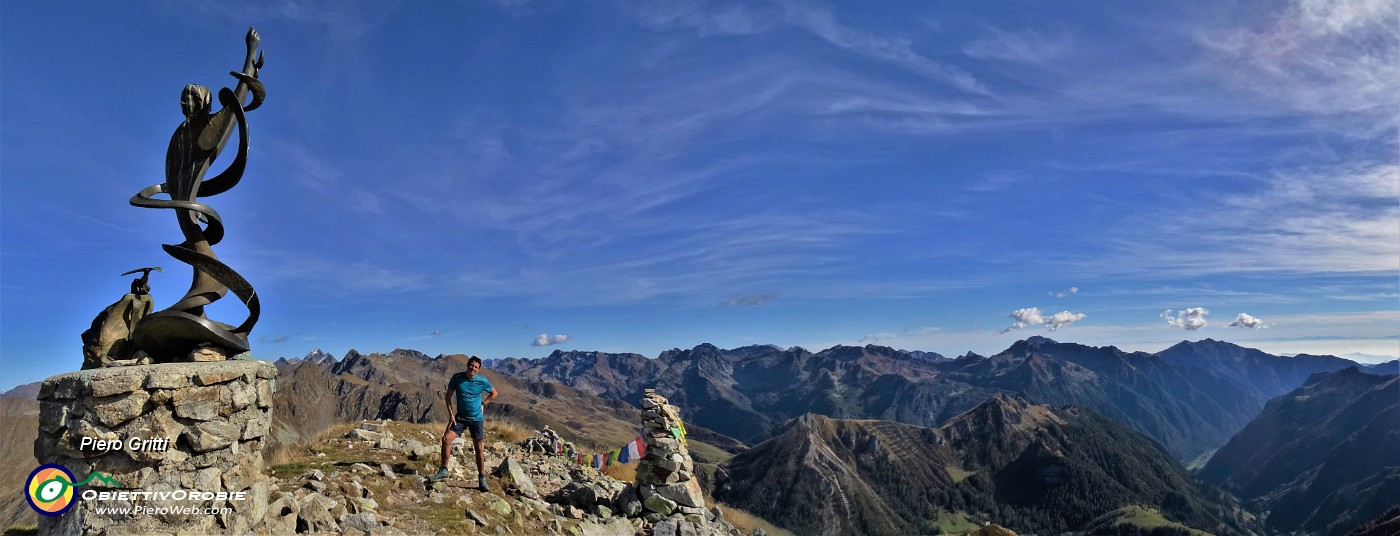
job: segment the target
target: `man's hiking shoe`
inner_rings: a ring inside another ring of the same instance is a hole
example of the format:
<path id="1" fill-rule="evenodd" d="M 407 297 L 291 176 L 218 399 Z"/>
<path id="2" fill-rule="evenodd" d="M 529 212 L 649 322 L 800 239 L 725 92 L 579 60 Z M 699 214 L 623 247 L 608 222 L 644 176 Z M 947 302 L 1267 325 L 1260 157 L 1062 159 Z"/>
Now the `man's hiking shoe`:
<path id="1" fill-rule="evenodd" d="M 430 477 L 430 481 L 436 482 L 444 480 L 449 477 L 448 469 L 444 467 L 440 467 L 438 471 Z"/>
<path id="2" fill-rule="evenodd" d="M 489 488 L 486 477 L 480 475 L 479 480 L 479 490 L 483 492 L 489 491 Z"/>

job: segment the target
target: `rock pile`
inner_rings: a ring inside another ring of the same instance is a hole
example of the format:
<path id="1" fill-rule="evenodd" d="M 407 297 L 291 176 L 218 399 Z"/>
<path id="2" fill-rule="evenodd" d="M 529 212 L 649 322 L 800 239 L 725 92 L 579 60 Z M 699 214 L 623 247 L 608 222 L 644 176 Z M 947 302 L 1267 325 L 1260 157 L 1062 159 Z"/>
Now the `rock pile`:
<path id="1" fill-rule="evenodd" d="M 706 512 L 703 492 L 695 476 L 693 462 L 684 441 L 683 428 L 678 408 L 669 404 L 667 399 L 651 389 L 646 389 L 641 403 L 643 411 L 643 438 L 645 453 L 636 470 L 636 484 L 648 520 L 655 522 L 678 513 L 698 525 L 705 517 Z"/>
<path id="2" fill-rule="evenodd" d="M 65 515 L 40 519 L 39 534 L 174 533 L 245 533 L 262 519 L 268 503 L 269 483 L 263 472 L 262 444 L 271 424 L 274 366 L 262 361 L 238 360 L 209 363 L 178 363 L 90 369 L 49 377 L 41 386 L 39 434 L 33 449 L 39 463 L 63 465 L 79 482 L 92 479 L 75 491 L 111 494 L 76 501 Z M 151 515 L 124 514 L 115 509 L 138 507 Z"/>
<path id="3" fill-rule="evenodd" d="M 653 503 L 673 510 L 665 513 L 646 507 L 638 484 L 620 481 L 542 446 L 554 446 L 558 433 L 547 429 L 517 442 L 494 441 L 484 444 L 484 456 L 493 481 L 492 492 L 477 491 L 473 453 L 453 451 L 448 465 L 467 470 L 444 481 L 432 481 L 426 477 L 436 469 L 439 445 L 425 445 L 438 430 L 404 423 L 369 421 L 324 440 L 320 447 L 331 454 L 316 453 L 305 462 L 316 468 L 276 482 L 271 491 L 272 501 L 262 524 L 252 528 L 255 534 L 329 533 L 382 535 L 444 533 L 508 535 L 539 534 L 578 536 L 738 536 L 743 533 L 728 523 L 719 509 L 703 509 L 703 498 L 695 481 L 693 465 L 682 442 L 670 443 L 662 436 L 646 440 L 652 460 L 644 471 L 659 478 L 646 481 Z M 679 426 L 676 409 L 655 395 L 646 427 L 648 435 Z M 685 489 L 684 504 L 661 495 Z M 445 526 L 441 523 L 455 511 L 456 520 Z M 689 496 L 688 486 L 695 485 L 695 496 Z"/>
<path id="4" fill-rule="evenodd" d="M 520 454 L 505 453 L 495 473 L 501 480 L 504 491 L 527 500 L 541 499 L 551 513 L 567 520 L 578 520 L 578 525 L 566 528 L 566 533 L 584 536 L 637 534 L 659 536 L 730 536 L 742 533 L 726 521 L 718 509 L 706 509 L 688 452 L 679 440 L 672 442 L 660 436 L 662 428 L 673 440 L 670 430 L 681 428 L 677 408 L 667 405 L 664 397 L 649 392 L 648 399 L 652 404 L 651 411 L 644 412 L 644 426 L 649 437 L 647 454 L 638 465 L 638 483 L 620 482 L 590 467 L 577 465 L 539 446 L 554 444 L 553 431 L 546 429 L 521 442 Z M 684 503 L 668 498 L 664 493 L 677 497 Z M 643 482 L 643 472 L 650 476 Z M 639 493 L 643 488 L 652 491 Z"/>
<path id="5" fill-rule="evenodd" d="M 393 475 L 392 470 L 384 463 L 379 471 L 364 464 L 352 464 L 347 471 L 334 470 L 328 474 L 319 469 L 309 471 L 294 480 L 280 482 L 271 494 L 271 500 L 263 524 L 255 529 L 256 534 L 282 534 L 340 532 L 344 534 L 403 535 L 402 531 L 393 527 L 393 520 L 382 517 L 377 512 L 379 505 L 372 490 L 363 484 L 367 479 Z"/>
<path id="6" fill-rule="evenodd" d="M 343 435 L 343 438 L 368 443 L 374 448 L 388 450 L 399 450 L 417 460 L 437 459 L 439 455 L 438 445 L 429 445 L 413 438 L 398 439 L 387 428 L 389 421 L 363 421 Z M 453 446 L 460 447 L 460 441 Z"/>
<path id="7" fill-rule="evenodd" d="M 556 455 L 562 452 L 572 452 L 574 447 L 573 443 L 564 441 L 562 437 L 555 431 L 545 425 L 542 430 L 537 431 L 535 436 L 527 439 L 522 445 L 526 452 Z"/>

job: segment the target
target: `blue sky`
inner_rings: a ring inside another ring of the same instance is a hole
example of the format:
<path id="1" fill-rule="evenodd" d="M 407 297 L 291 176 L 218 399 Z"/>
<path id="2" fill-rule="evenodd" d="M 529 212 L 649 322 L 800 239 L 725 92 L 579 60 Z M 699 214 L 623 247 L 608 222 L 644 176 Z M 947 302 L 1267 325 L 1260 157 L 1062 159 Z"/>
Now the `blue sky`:
<path id="1" fill-rule="evenodd" d="M 127 290 L 126 269 L 161 264 L 151 283 L 159 309 L 188 289 L 189 270 L 159 249 L 181 239 L 170 212 L 130 207 L 127 198 L 163 178 L 165 144 L 180 119 L 178 96 L 185 83 L 231 86 L 249 24 L 262 34 L 268 101 L 249 115 L 252 153 L 241 185 L 205 200 L 223 216 L 228 235 L 215 252 L 256 286 L 264 309 L 252 337 L 256 357 L 300 356 L 317 346 L 339 356 L 349 349 L 535 357 L 557 349 L 657 352 L 695 346 L 878 344 L 948 354 L 993 353 L 1028 335 L 1149 352 L 1208 336 L 1279 353 L 1400 355 L 1400 169 L 1397 148 L 1400 84 L 1400 10 L 1394 2 L 981 3 L 566 2 L 516 0 L 499 2 L 84 2 L 4 2 L 0 16 L 0 390 L 81 366 L 81 333 L 96 313 Z M 245 311 L 230 297 L 211 307 L 210 317 L 237 324 Z"/>

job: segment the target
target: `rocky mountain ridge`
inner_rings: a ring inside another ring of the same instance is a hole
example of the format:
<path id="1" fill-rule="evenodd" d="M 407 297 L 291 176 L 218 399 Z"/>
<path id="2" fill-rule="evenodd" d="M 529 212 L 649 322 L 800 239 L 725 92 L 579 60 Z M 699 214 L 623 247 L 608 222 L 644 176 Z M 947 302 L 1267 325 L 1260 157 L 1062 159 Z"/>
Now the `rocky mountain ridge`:
<path id="1" fill-rule="evenodd" d="M 1339 535 L 1377 516 L 1400 500 L 1400 406 L 1400 376 L 1366 374 L 1353 366 L 1336 372 L 1312 374 L 1300 388 L 1270 401 L 1263 411 L 1211 458 L 1199 475 L 1238 495 L 1258 511 L 1266 512 L 1265 526 L 1272 531 Z"/>
<path id="2" fill-rule="evenodd" d="M 399 349 L 387 354 L 349 352 L 340 360 L 329 363 L 305 361 L 280 365 L 278 389 L 274 397 L 276 405 L 272 434 L 279 443 L 290 444 L 315 435 L 335 424 L 368 419 L 386 419 L 408 422 L 444 422 L 446 418 L 446 381 L 453 373 L 467 369 L 468 355 L 457 354 L 429 357 L 417 351 Z M 509 417 L 526 425 L 540 427 L 547 425 L 563 431 L 588 429 L 590 436 L 576 438 L 619 443 L 635 437 L 637 407 L 620 400 L 612 400 L 557 384 L 529 383 L 488 370 L 481 372 L 499 389 L 500 397 L 486 410 L 489 417 Z"/>
<path id="3" fill-rule="evenodd" d="M 395 535 L 436 533 L 535 534 L 593 536 L 645 534 L 690 534 L 710 536 L 738 536 L 745 533 L 727 522 L 719 508 L 698 508 L 661 514 L 647 510 L 634 485 L 589 467 L 581 466 L 549 449 L 549 428 L 521 438 L 518 430 L 493 426 L 484 445 L 489 490 L 477 490 L 473 453 L 463 442 L 454 445 L 449 461 L 450 479 L 436 482 L 425 477 L 436 470 L 439 456 L 435 428 L 392 421 L 367 421 L 348 426 L 342 425 L 307 445 L 295 459 L 275 467 L 269 509 L 254 532 L 270 534 L 325 533 Z"/>
<path id="4" fill-rule="evenodd" d="M 1313 373 L 1335 370 L 1355 363 L 1332 357 L 1282 358 L 1212 339 L 1177 345 L 1162 353 L 1125 352 L 1113 347 L 1091 347 L 1032 336 L 989 358 L 970 354 L 952 360 L 877 346 L 854 347 L 840 346 L 814 353 L 801 348 L 750 346 L 726 350 L 705 343 L 689 350 L 670 350 L 651 360 L 637 354 L 557 351 L 542 359 L 502 359 L 496 371 L 532 382 L 555 382 L 609 398 L 634 399 L 645 385 L 661 388 L 687 411 L 686 419 L 747 442 L 758 442 L 783 422 L 810 412 L 837 418 L 884 419 L 933 428 L 998 392 L 1016 393 L 1052 406 L 1081 404 L 1119 421 L 1165 445 L 1180 460 L 1190 460 L 1223 444 L 1252 418 L 1278 390 Z M 1248 365 L 1235 365 L 1220 356 L 1248 357 Z"/>
<path id="5" fill-rule="evenodd" d="M 1016 395 L 998 394 L 935 429 L 879 420 L 836 419 L 809 413 L 784 424 L 768 439 L 722 465 L 727 477 L 719 480 L 714 496 L 804 534 L 906 534 L 968 529 L 991 520 L 1021 533 L 1059 533 L 1083 530 L 1111 511 L 1132 505 L 1155 510 L 1176 523 L 1221 534 L 1249 534 L 1255 530 L 1225 494 L 1197 482 L 1158 445 L 1084 407 L 1052 409 Z"/>

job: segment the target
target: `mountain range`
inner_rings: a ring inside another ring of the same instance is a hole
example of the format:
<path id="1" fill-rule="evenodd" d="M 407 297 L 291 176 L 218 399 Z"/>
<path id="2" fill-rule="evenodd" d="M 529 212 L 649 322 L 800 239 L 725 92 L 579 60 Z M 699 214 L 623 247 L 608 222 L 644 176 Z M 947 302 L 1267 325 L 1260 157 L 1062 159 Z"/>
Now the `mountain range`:
<path id="1" fill-rule="evenodd" d="M 1220 534 L 1340 534 L 1363 525 L 1373 532 L 1395 525 L 1386 509 L 1400 493 L 1397 423 L 1394 363 L 1365 366 L 1331 356 L 1277 356 L 1221 341 L 1183 342 L 1155 354 L 1030 338 L 988 357 L 969 353 L 955 358 L 878 346 L 840 346 L 818 351 L 762 345 L 725 350 L 708 344 L 664 352 L 655 359 L 632 353 L 557 351 L 543 358 L 489 360 L 483 373 L 502 393 L 487 414 L 537 428 L 547 425 L 583 448 L 614 448 L 636 436 L 641 390 L 654 387 L 681 408 L 701 481 L 715 496 L 803 533 L 882 534 L 967 530 L 989 521 L 1026 533 L 1188 534 L 1188 527 Z M 444 382 L 452 373 L 466 368 L 466 354 L 434 356 L 400 348 L 386 354 L 349 351 L 340 360 L 318 349 L 301 358 L 279 358 L 272 441 L 287 445 L 311 438 L 335 424 L 368 418 L 434 423 L 445 420 Z M 0 395 L 0 414 L 21 429 L 35 427 L 34 383 Z M 0 441 L 0 462 L 9 467 L 33 468 L 31 445 Z M 30 511 L 11 497 L 0 503 L 1 523 Z M 1195 477 L 1180 464 L 1210 459 Z"/>
<path id="2" fill-rule="evenodd" d="M 952 528 L 939 523 L 997 523 L 1024 532 L 1056 534 L 1080 530 L 1106 512 L 1132 506 L 1160 511 L 1167 519 L 1221 534 L 1249 534 L 1249 522 L 1225 494 L 1192 478 L 1161 446 L 1086 408 L 1036 405 L 1019 396 L 998 393 L 939 427 L 927 428 L 881 420 L 834 419 L 809 413 L 782 425 L 772 438 L 742 453 L 721 467 L 726 471 L 715 492 L 716 498 L 748 510 L 802 534 L 899 534 L 934 533 Z"/>
<path id="3" fill-rule="evenodd" d="M 457 354 L 432 357 L 413 350 L 397 349 L 386 354 L 349 351 L 340 361 L 312 355 L 299 361 L 278 359 L 279 381 L 274 397 L 273 435 L 276 442 L 290 444 L 315 435 L 333 425 L 363 419 L 388 419 L 409 422 L 446 422 L 446 381 L 453 373 L 467 369 L 468 355 Z M 557 384 L 525 382 L 488 369 L 481 372 L 498 389 L 499 397 L 486 411 L 489 418 L 507 417 L 534 428 L 549 426 L 571 440 L 603 444 L 620 444 L 635 438 L 639 409 L 624 400 L 608 399 Z M 696 425 L 699 436 L 708 432 Z"/>
<path id="4" fill-rule="evenodd" d="M 1353 367 L 1330 373 L 1312 374 L 1302 386 L 1269 402 L 1258 417 L 1220 449 L 1200 471 L 1200 476 L 1250 502 L 1253 509 L 1265 513 L 1265 526 L 1272 531 L 1282 533 L 1301 532 L 1339 535 L 1400 503 L 1400 376 L 1366 374 Z"/>
<path id="5" fill-rule="evenodd" d="M 970 354 L 952 360 L 872 345 L 861 347 L 839 346 L 813 353 L 799 347 L 749 346 L 726 351 L 705 343 L 689 350 L 670 350 L 651 360 L 640 355 L 558 351 L 539 359 L 503 359 L 495 370 L 524 380 L 560 383 L 605 397 L 636 400 L 644 387 L 658 387 L 686 410 L 688 420 L 746 442 L 757 442 L 784 422 L 809 412 L 836 418 L 889 420 L 933 428 L 998 392 L 1015 393 L 1045 405 L 1083 405 L 1159 442 L 1179 460 L 1188 461 L 1203 456 L 1226 441 L 1261 410 L 1266 401 L 1301 384 L 1309 375 L 1357 365 L 1337 357 L 1281 358 L 1221 341 L 1183 342 L 1156 354 L 1057 342 L 1043 337 L 1030 337 L 989 358 Z"/>

